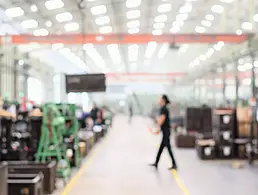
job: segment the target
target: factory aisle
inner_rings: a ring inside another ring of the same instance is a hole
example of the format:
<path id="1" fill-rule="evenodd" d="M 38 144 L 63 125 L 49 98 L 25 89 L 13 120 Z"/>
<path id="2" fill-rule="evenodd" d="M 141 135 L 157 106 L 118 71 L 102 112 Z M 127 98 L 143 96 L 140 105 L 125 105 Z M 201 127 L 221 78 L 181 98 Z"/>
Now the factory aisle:
<path id="1" fill-rule="evenodd" d="M 69 192 L 62 194 L 75 195 L 82 195 L 86 194 L 91 195 L 127 195 L 131 194 L 138 195 L 149 194 L 147 195 L 168 194 L 183 195 L 170 171 L 166 170 L 169 164 L 163 161 L 158 172 L 147 165 L 154 159 L 157 147 L 156 137 L 150 134 L 142 119 L 139 117 L 134 118 L 132 124 L 128 126 L 127 117 L 119 116 L 114 119 L 113 128 L 102 143 L 97 148 L 94 152 L 83 172 L 79 177 L 76 182 L 71 182 L 73 183 Z"/>
<path id="2" fill-rule="evenodd" d="M 173 148 L 180 168 L 178 173 L 167 171 L 170 161 L 165 150 L 162 156 L 158 172 L 147 165 L 154 160 L 159 142 L 159 136 L 155 136 L 149 133 L 146 123 L 146 119 L 135 117 L 131 125 L 127 125 L 127 118 L 123 116 L 118 116 L 115 119 L 113 128 L 103 142 L 98 145 L 91 158 L 88 159 L 80 174 L 75 177 L 76 179 L 70 183 L 68 189 L 61 195 L 75 195 L 79 194 L 98 195 L 125 195 L 129 194 L 140 195 L 145 194 L 152 195 L 163 194 L 186 195 L 224 195 L 228 194 L 241 195 L 245 194 L 252 195 L 257 195 L 258 187 L 258 181 L 256 178 L 258 174 L 258 167 L 237 170 L 232 168 L 230 163 L 226 161 L 221 162 L 215 161 L 206 162 L 198 159 L 194 149 L 186 150 Z"/>

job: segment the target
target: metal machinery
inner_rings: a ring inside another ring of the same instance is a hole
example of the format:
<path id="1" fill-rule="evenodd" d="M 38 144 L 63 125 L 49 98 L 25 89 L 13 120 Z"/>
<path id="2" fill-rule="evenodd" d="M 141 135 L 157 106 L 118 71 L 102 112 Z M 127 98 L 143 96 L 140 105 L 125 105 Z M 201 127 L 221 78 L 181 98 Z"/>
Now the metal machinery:
<path id="1" fill-rule="evenodd" d="M 51 158 L 55 158 L 56 159 L 58 164 L 57 171 L 57 176 L 61 177 L 66 179 L 71 176 L 71 168 L 69 160 L 67 157 L 66 153 L 67 149 L 66 145 L 63 143 L 64 137 L 66 133 L 65 119 L 60 112 L 57 105 L 55 104 L 45 104 L 43 107 L 43 112 L 42 131 L 41 138 L 39 144 L 38 150 L 36 156 L 36 161 L 41 162 L 45 162 Z"/>
<path id="2" fill-rule="evenodd" d="M 57 106 L 58 108 L 65 120 L 65 123 L 66 129 L 63 135 L 64 135 L 64 142 L 66 145 L 68 149 L 67 150 L 67 155 L 70 160 L 72 166 L 76 166 L 76 167 L 80 166 L 81 160 L 79 149 L 79 138 L 78 134 L 79 128 L 79 122 L 76 115 L 77 109 L 77 107 L 73 104 L 57 104 Z"/>

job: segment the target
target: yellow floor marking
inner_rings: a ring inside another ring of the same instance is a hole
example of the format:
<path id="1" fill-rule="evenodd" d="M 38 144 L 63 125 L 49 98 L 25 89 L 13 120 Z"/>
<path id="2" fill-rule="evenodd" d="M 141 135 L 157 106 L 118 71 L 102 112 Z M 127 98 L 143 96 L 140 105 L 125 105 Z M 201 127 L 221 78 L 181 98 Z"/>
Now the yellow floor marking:
<path id="1" fill-rule="evenodd" d="M 180 189 L 183 191 L 184 195 L 190 195 L 190 194 L 186 187 L 183 183 L 179 176 L 180 175 L 178 175 L 176 170 L 173 170 L 171 171 Z"/>
<path id="2" fill-rule="evenodd" d="M 103 146 L 104 143 L 102 143 L 106 141 L 104 139 L 100 146 L 97 147 L 97 149 L 92 151 L 92 152 L 86 161 L 80 169 L 72 178 L 66 186 L 62 193 L 60 194 L 63 195 L 68 195 L 68 194 L 74 185 L 86 170 L 89 166 L 94 157 Z"/>

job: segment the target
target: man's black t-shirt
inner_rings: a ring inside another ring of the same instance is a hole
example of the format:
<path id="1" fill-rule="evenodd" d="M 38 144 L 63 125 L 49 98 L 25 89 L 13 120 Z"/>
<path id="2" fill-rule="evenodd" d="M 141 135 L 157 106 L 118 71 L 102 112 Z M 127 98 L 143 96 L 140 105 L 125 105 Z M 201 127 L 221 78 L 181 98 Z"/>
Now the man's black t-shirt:
<path id="1" fill-rule="evenodd" d="M 161 127 L 161 130 L 164 131 L 164 130 L 169 131 L 170 129 L 170 121 L 169 112 L 166 106 L 163 106 L 160 111 L 160 115 L 165 115 L 166 118 L 164 122 Z"/>
<path id="2" fill-rule="evenodd" d="M 91 116 L 94 121 L 98 119 L 96 118 L 99 116 L 97 116 L 99 109 L 97 108 L 93 108 L 90 113 Z"/>

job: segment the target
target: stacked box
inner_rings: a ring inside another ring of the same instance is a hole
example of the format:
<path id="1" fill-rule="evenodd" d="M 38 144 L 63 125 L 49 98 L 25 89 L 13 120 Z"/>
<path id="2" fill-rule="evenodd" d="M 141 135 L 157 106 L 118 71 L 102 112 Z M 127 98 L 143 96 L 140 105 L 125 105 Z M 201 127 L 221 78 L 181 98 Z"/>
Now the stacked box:
<path id="1" fill-rule="evenodd" d="M 175 138 L 175 142 L 177 147 L 180 148 L 194 148 L 195 146 L 196 137 L 195 134 L 189 134 L 185 135 L 177 135 Z"/>
<path id="2" fill-rule="evenodd" d="M 196 147 L 197 153 L 199 158 L 203 160 L 212 160 L 216 158 L 216 152 L 215 141 L 212 139 L 198 139 L 196 142 Z"/>

